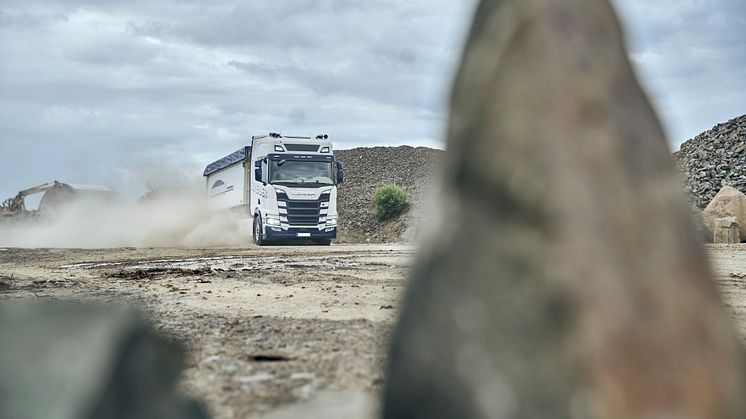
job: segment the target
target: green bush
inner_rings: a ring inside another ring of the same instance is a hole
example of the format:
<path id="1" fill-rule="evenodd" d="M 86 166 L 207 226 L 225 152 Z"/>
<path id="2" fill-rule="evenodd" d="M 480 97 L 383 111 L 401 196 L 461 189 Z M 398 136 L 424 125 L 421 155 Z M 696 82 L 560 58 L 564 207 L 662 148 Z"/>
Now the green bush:
<path id="1" fill-rule="evenodd" d="M 384 221 L 396 218 L 406 212 L 409 207 L 409 199 L 407 193 L 401 188 L 393 184 L 389 184 L 377 188 L 374 194 L 373 199 L 376 214 L 379 220 Z"/>

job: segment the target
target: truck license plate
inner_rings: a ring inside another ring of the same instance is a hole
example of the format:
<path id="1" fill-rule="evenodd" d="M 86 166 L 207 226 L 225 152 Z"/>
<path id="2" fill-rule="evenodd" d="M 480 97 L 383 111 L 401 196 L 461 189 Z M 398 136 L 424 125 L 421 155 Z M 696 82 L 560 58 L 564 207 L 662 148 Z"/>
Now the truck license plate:
<path id="1" fill-rule="evenodd" d="M 310 237 L 311 234 L 309 233 L 297 233 L 297 237 Z"/>

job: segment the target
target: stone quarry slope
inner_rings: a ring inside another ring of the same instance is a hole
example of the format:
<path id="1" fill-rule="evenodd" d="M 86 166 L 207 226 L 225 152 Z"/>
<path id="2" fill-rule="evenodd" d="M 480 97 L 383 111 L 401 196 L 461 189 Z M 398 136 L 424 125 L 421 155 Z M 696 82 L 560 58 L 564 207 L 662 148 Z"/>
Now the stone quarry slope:
<path id="1" fill-rule="evenodd" d="M 685 191 L 689 196 L 692 205 L 700 209 L 704 209 L 712 199 L 723 186 L 728 185 L 746 193 L 746 114 L 724 123 L 718 124 L 713 128 L 683 143 L 680 150 L 673 154 L 680 167 L 683 176 Z"/>
<path id="2" fill-rule="evenodd" d="M 363 148 L 335 151 L 336 158 L 345 164 L 346 180 L 340 188 L 338 208 L 340 215 L 339 243 L 371 242 L 375 243 L 411 241 L 417 233 L 437 179 L 439 166 L 444 152 L 435 148 L 400 146 Z M 724 184 L 746 193 L 746 114 L 714 127 L 685 142 L 674 155 L 681 169 L 685 190 L 694 208 L 704 209 Z M 381 222 L 376 219 L 373 207 L 372 197 L 376 188 L 389 183 L 398 185 L 409 193 L 412 206 L 410 212 L 395 221 Z"/>
<path id="3" fill-rule="evenodd" d="M 399 146 L 389 147 L 359 148 L 335 151 L 336 159 L 344 163 L 346 178 L 339 191 L 338 211 L 340 215 L 339 242 L 392 242 L 411 241 L 416 235 L 416 231 L 432 192 L 437 175 L 437 170 L 443 151 L 424 147 Z M 409 194 L 412 206 L 408 213 L 397 220 L 384 223 L 377 220 L 374 213 L 372 197 L 376 188 L 385 184 L 395 184 L 403 188 Z"/>

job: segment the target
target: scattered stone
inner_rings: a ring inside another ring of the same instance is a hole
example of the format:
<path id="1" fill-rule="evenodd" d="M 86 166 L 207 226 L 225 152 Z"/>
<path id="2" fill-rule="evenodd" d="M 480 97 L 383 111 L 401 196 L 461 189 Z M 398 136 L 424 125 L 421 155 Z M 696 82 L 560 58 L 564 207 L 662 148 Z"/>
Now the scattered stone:
<path id="1" fill-rule="evenodd" d="M 240 376 L 235 379 L 241 383 L 246 383 L 246 384 L 263 382 L 272 380 L 275 378 L 273 375 L 265 373 L 257 373 L 259 374 Z"/>
<path id="2" fill-rule="evenodd" d="M 737 221 L 736 217 L 728 217 L 724 218 L 718 218 L 713 221 L 713 242 L 716 244 L 735 244 L 740 243 L 739 225 Z"/>
<path id="3" fill-rule="evenodd" d="M 203 360 L 200 362 L 204 364 L 211 363 L 215 362 L 221 359 L 221 356 L 217 355 L 212 355 L 203 359 Z"/>
<path id="4" fill-rule="evenodd" d="M 226 373 L 232 373 L 236 371 L 237 371 L 238 367 L 234 364 L 229 364 L 221 367 L 221 371 L 225 372 Z"/>

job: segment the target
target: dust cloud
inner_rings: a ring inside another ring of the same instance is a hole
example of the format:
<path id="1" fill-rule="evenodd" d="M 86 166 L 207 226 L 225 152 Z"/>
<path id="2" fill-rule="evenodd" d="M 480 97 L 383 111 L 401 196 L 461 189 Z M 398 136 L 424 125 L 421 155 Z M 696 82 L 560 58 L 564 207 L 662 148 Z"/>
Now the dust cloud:
<path id="1" fill-rule="evenodd" d="M 203 191 L 196 189 L 175 189 L 147 194 L 135 202 L 127 202 L 121 198 L 104 202 L 100 200 L 76 200 L 58 208 L 52 213 L 41 213 L 35 216 L 20 219 L 0 220 L 0 246 L 30 248 L 46 247 L 75 248 L 154 247 L 207 247 L 244 246 L 250 243 L 250 237 L 240 235 L 237 230 L 236 217 L 228 213 L 216 213 L 208 211 Z"/>

